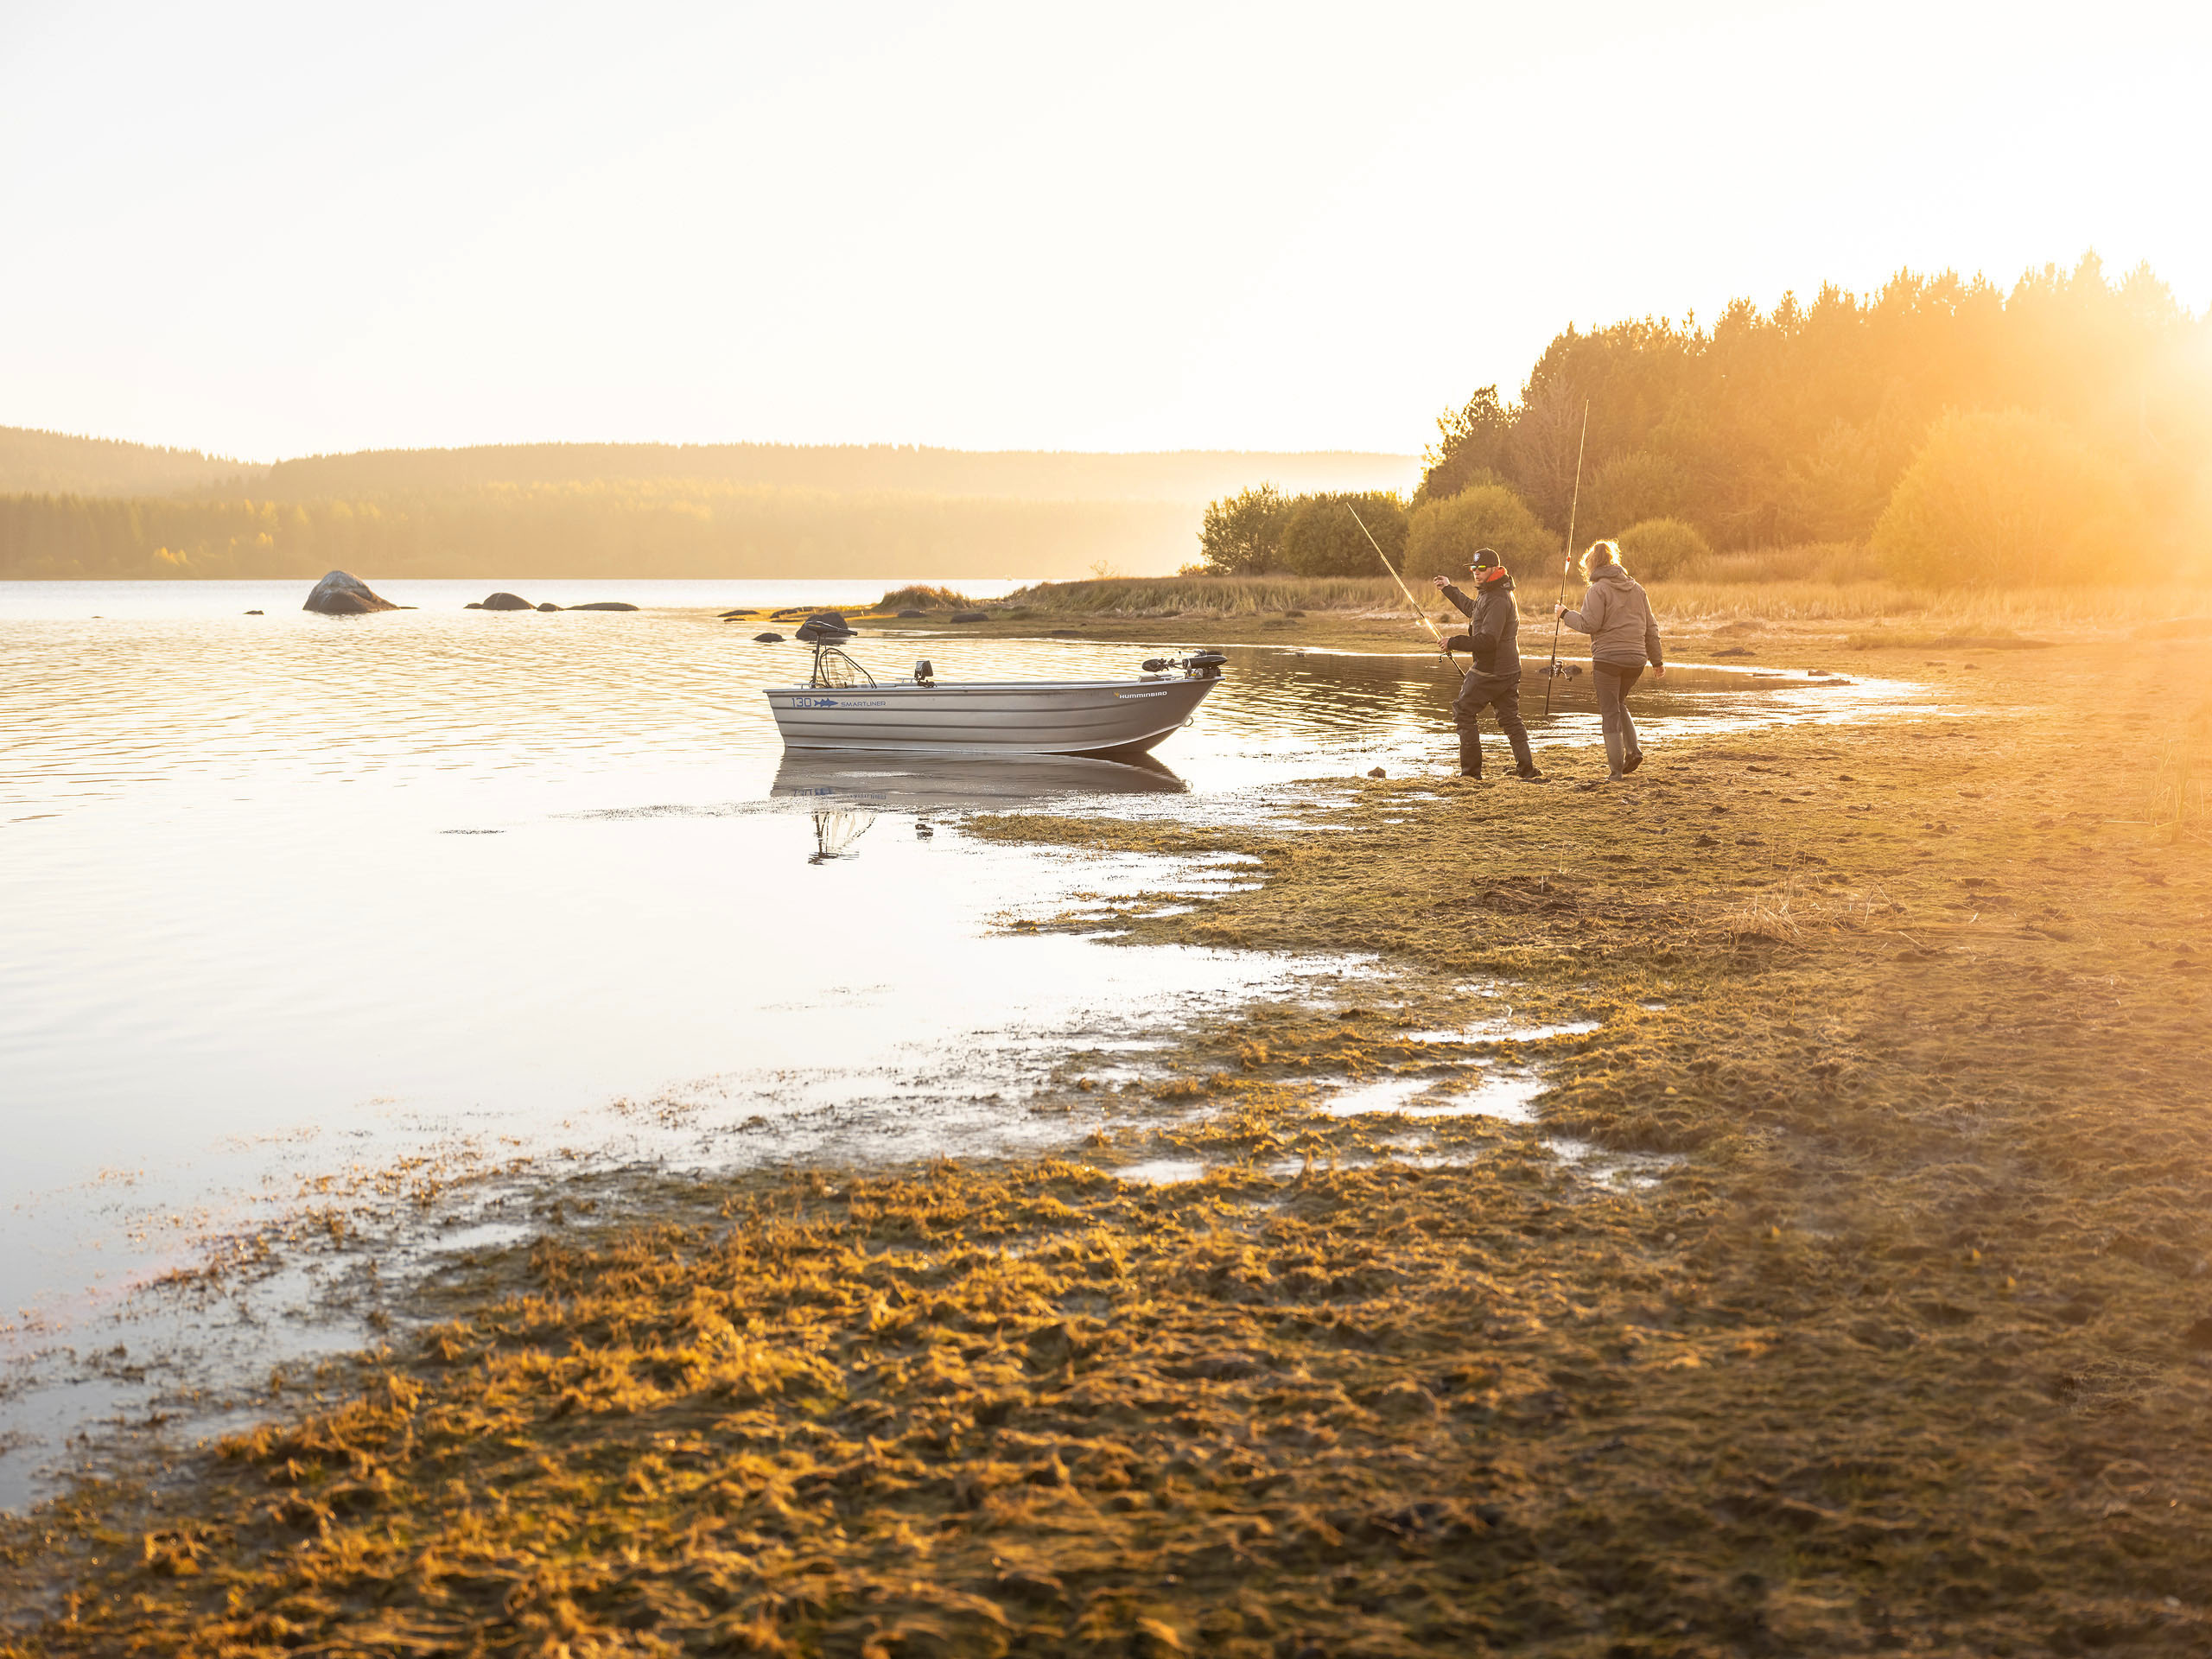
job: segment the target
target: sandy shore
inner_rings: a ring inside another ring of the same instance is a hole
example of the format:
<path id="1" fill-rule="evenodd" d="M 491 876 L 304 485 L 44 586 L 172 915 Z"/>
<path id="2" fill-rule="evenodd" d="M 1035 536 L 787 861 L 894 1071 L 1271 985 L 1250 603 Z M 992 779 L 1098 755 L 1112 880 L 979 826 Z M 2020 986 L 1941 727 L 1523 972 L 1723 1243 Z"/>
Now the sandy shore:
<path id="1" fill-rule="evenodd" d="M 1948 704 L 1939 715 L 1661 745 L 1629 787 L 1576 789 L 1603 769 L 1591 750 L 1541 755 L 1559 782 L 1332 779 L 1301 789 L 1302 824 L 1209 829 L 1020 814 L 970 820 L 968 833 L 1084 847 L 1217 847 L 1259 860 L 1256 888 L 1123 918 L 1132 939 L 1382 952 L 1389 976 L 1336 1006 L 1281 1007 L 1185 1035 L 1177 1081 L 1117 1102 L 1081 1158 L 594 1191 L 602 1224 L 484 1255 L 435 1287 L 436 1332 L 329 1373 L 321 1398 L 272 1397 L 270 1422 L 153 1483 L 90 1491 L 0 1530 L 0 1596 L 18 1618 L 0 1653 L 1468 1653 L 1490 1646 L 1554 1654 L 2201 1652 L 2212 1646 L 2212 1291 L 2207 824 L 2184 770 L 2212 740 L 2212 673 L 2200 641 L 1866 653 L 1814 635 L 1760 641 L 1762 661 L 1927 677 Z M 1474 985 L 1508 985 L 1516 1019 L 1599 1020 L 1527 1048 L 1551 1084 L 1535 1120 L 1332 1116 L 1318 1077 L 1418 1077 L 1497 1050 L 1406 1036 L 1495 1014 Z M 1169 1157 L 1206 1166 L 1203 1179 L 1150 1185 L 1103 1172 Z M 1070 1113 L 1096 1112 L 1102 1092 L 1079 1074 L 1062 1081 Z M 1656 1183 L 1622 1179 L 1620 1160 L 1662 1154 Z M 1562 1160 L 1561 1136 L 1612 1155 Z"/>

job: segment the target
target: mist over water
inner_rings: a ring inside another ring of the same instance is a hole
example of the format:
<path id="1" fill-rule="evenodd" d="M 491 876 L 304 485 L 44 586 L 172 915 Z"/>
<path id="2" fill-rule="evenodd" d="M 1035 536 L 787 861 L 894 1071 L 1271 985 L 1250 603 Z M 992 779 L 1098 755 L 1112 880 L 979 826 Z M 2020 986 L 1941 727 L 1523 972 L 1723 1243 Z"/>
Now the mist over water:
<path id="1" fill-rule="evenodd" d="M 934 815 L 1063 796 L 1115 811 L 1266 814 L 1287 779 L 1445 764 L 1450 685 L 1433 660 L 1237 647 L 1222 685 L 1145 772 L 1079 761 L 918 763 L 897 757 L 785 757 L 760 687 L 804 677 L 804 647 L 753 644 L 761 624 L 716 620 L 721 607 L 873 600 L 883 584 L 470 583 L 385 584 L 411 611 L 334 620 L 297 611 L 305 584 L 0 584 L 0 1096 L 10 1154 L 0 1165 L 0 1360 L 86 1342 L 137 1282 L 194 1259 L 207 1239 L 429 1155 L 469 1168 L 553 1153 L 690 1163 L 1019 1150 L 1066 1134 L 1020 1106 L 1058 1057 L 1079 1047 L 1145 1046 L 1199 1007 L 1295 995 L 1357 961 L 1294 962 L 1244 953 L 1119 948 L 1065 935 L 1007 935 L 1008 915 L 1058 913 L 1088 893 L 1233 885 L 1236 866 L 1156 859 L 1090 860 L 968 841 Z M 853 652 L 885 678 L 929 656 L 944 680 L 1130 675 L 1147 648 L 1052 639 L 983 640 L 950 632 L 861 639 Z M 1673 731 L 1769 718 L 1841 718 L 1846 694 L 1809 687 L 1784 693 L 1639 697 L 1655 748 Z M 647 607 L 635 613 L 462 611 L 495 585 L 560 602 L 621 596 Z M 24 1390 L 0 1417 L 56 1431 L 71 1419 L 55 1396 Z M 0 1454 L 0 1502 L 24 1491 L 29 1453 Z M 1163 623 L 1154 649 L 1205 643 L 1183 622 Z M 1573 707 L 1551 729 L 1590 739 L 1594 716 Z"/>

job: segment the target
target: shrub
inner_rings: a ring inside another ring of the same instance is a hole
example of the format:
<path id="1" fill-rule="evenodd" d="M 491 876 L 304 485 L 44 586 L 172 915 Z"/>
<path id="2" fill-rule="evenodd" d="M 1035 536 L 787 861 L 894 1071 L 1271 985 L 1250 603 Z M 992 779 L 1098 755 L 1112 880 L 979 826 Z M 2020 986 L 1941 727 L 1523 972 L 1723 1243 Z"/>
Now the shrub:
<path id="1" fill-rule="evenodd" d="M 1281 559 L 1294 573 L 1309 576 L 1358 576 L 1382 575 L 1374 547 L 1354 518 L 1354 512 L 1395 566 L 1402 568 L 1407 534 L 1407 514 L 1395 493 L 1368 492 L 1357 493 L 1327 493 L 1301 496 L 1283 528 L 1280 544 Z"/>
<path id="2" fill-rule="evenodd" d="M 1295 505 L 1268 482 L 1208 503 L 1199 532 L 1202 564 L 1195 569 L 1222 575 L 1259 575 L 1281 568 L 1281 538 Z"/>
<path id="3" fill-rule="evenodd" d="M 1509 566 L 1551 563 L 1558 550 L 1556 540 L 1515 493 L 1500 484 L 1475 485 L 1453 496 L 1422 504 L 1409 517 L 1403 569 L 1409 582 L 1442 575 L 1457 580 L 1465 578 L 1475 552 L 1486 545 L 1497 551 Z"/>
<path id="4" fill-rule="evenodd" d="M 2137 505 L 2113 461 L 2092 449 L 2074 429 L 2053 417 L 2011 409 L 2001 412 L 1952 410 L 1937 421 L 1893 492 L 1875 529 L 1872 543 L 1885 569 L 1898 581 L 1920 587 L 2048 585 L 2097 577 L 2122 580 L 2143 575 L 2145 544 Z"/>
<path id="5" fill-rule="evenodd" d="M 1676 518 L 1653 518 L 1633 524 L 1618 537 L 1625 567 L 1632 575 L 1646 580 L 1663 579 L 1681 574 L 1691 566 L 1711 558 L 1712 550 L 1695 527 Z"/>
<path id="6" fill-rule="evenodd" d="M 1671 457 L 1637 449 L 1620 455 L 1597 470 L 1585 493 L 1578 532 L 1588 531 L 1583 540 L 1622 536 L 1623 527 L 1645 521 L 1678 520 L 1688 506 L 1690 495 L 1688 478 L 1681 465 Z"/>

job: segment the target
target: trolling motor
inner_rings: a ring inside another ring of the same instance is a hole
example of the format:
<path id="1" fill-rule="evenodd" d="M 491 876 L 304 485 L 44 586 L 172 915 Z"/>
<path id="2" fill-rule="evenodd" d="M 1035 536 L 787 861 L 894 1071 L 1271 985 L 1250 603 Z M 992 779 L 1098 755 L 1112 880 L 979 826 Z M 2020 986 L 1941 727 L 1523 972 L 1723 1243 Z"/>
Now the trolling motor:
<path id="1" fill-rule="evenodd" d="M 1186 678 L 1219 679 L 1221 668 L 1228 660 L 1225 653 L 1212 650 L 1201 650 L 1179 658 L 1158 658 L 1145 660 L 1141 666 L 1147 674 L 1163 674 L 1180 669 Z"/>

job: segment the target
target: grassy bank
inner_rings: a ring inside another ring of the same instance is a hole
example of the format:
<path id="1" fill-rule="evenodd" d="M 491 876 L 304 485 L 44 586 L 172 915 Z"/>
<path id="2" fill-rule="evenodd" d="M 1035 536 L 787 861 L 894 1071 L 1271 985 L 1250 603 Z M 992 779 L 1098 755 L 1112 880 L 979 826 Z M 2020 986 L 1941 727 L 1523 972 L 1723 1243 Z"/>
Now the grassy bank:
<path id="1" fill-rule="evenodd" d="M 1921 645 L 1940 640 L 1993 640 L 2012 634 L 2067 641 L 2100 638 L 2161 637 L 2179 607 L 2205 607 L 2171 586 L 1922 592 L 1874 580 L 1838 583 L 1793 577 L 1785 560 L 1768 579 L 1694 575 L 1647 585 L 1663 628 L 1670 637 L 1696 639 L 1771 630 L 1777 641 Z M 1209 643 L 1302 643 L 1371 648 L 1433 649 L 1432 636 L 1407 613 L 1403 594 L 1387 578 L 1188 577 L 1038 583 L 985 606 L 988 620 L 963 626 L 963 630 L 1015 636 L 1067 626 L 1095 638 L 1145 640 L 1202 637 Z M 1548 640 L 1557 580 L 1530 576 L 1519 588 L 1524 640 L 1538 631 Z M 1455 627 L 1461 620 L 1433 589 L 1419 586 L 1414 591 L 1438 625 Z M 930 626 L 949 620 L 941 607 L 923 619 Z M 1580 583 L 1567 588 L 1570 603 L 1580 597 Z"/>
<path id="2" fill-rule="evenodd" d="M 969 821 L 968 834 L 1067 847 L 1242 850 L 1261 861 L 1257 888 L 1177 906 L 1126 898 L 1121 924 L 1138 941 L 1382 953 L 1391 978 L 1338 1001 L 1188 1027 L 1169 1084 L 1109 1094 L 1076 1063 L 1044 1098 L 1096 1130 L 1077 1157 L 592 1190 L 607 1224 L 480 1255 L 429 1292 L 437 1330 L 270 1401 L 270 1422 L 144 1489 L 90 1491 L 0 1534 L 0 1601 L 41 1618 L 13 1637 L 18 1653 L 1461 1654 L 1493 1647 L 1554 1655 L 2200 1652 L 2212 1644 L 2212 1312 L 2207 817 L 2194 759 L 2212 739 L 2212 669 L 2179 641 L 1991 653 L 1940 677 L 1950 706 L 1923 718 L 1655 745 L 1634 785 L 1617 791 L 1426 778 L 1315 784 L 1273 828 L 1012 814 Z M 1329 1116 L 1317 1077 L 1404 1076 L 1459 1087 L 1445 1063 L 1519 1056 L 1484 1039 L 1416 1043 L 1407 1032 L 1496 1014 L 1481 982 L 1503 981 L 1520 1017 L 1595 1016 L 1597 1031 L 1546 1039 L 1542 1121 Z M 1678 1161 L 1643 1187 L 1549 1155 L 1543 1135 Z M 1164 1155 L 1207 1160 L 1205 1179 L 1154 1188 L 1101 1169 Z M 1587 752 L 1550 751 L 1562 779 L 1593 772 Z M 1888 665 L 1831 640 L 1832 666 Z"/>

